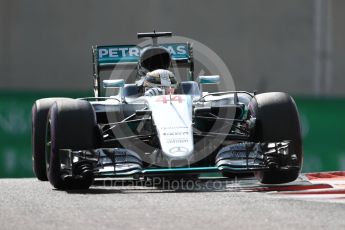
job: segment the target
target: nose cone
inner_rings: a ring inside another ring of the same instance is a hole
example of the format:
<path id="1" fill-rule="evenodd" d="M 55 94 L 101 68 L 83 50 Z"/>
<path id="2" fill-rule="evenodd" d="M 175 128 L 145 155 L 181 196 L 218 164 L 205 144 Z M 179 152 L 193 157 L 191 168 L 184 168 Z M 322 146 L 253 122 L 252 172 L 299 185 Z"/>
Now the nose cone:
<path id="1" fill-rule="evenodd" d="M 152 111 L 152 115 L 157 131 L 163 154 L 170 160 L 175 160 L 190 159 L 193 153 L 194 149 L 192 122 L 192 104 L 191 97 L 187 95 L 164 95 L 159 95 L 161 96 L 148 97 L 149 106 Z"/>

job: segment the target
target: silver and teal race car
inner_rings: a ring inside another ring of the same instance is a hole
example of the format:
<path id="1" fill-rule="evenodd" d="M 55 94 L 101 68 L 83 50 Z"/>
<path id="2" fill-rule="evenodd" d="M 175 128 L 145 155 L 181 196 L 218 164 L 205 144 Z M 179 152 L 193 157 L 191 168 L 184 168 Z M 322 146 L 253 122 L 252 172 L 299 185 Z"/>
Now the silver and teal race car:
<path id="1" fill-rule="evenodd" d="M 273 92 L 257 94 L 244 91 L 227 91 L 208 93 L 203 90 L 206 85 L 218 84 L 221 79 L 219 75 L 195 76 L 192 44 L 182 43 L 158 44 L 157 37 L 171 36 L 170 32 L 154 32 L 152 33 L 139 33 L 138 38 L 152 38 L 152 44 L 144 47 L 130 45 L 92 46 L 93 63 L 94 97 L 74 99 L 68 98 L 46 98 L 35 101 L 32 110 L 32 129 L 33 163 L 34 171 L 38 179 L 43 181 L 48 180 L 56 189 L 85 189 L 91 186 L 95 178 L 116 177 L 132 177 L 138 180 L 155 177 L 177 178 L 196 177 L 201 173 L 218 172 L 228 177 L 235 175 L 253 173 L 261 183 L 274 184 L 290 182 L 297 178 L 301 169 L 303 159 L 301 134 L 298 111 L 294 101 L 287 93 Z M 171 62 L 175 67 L 188 69 L 184 80 L 177 82 L 164 73 L 171 68 Z M 136 79 L 131 81 L 125 76 L 113 76 L 113 70 L 118 67 L 125 68 L 134 66 Z M 148 94 L 142 82 L 152 79 L 160 86 L 156 94 Z M 148 73 L 158 70 L 161 75 L 154 79 Z M 174 91 L 170 90 L 174 84 Z"/>

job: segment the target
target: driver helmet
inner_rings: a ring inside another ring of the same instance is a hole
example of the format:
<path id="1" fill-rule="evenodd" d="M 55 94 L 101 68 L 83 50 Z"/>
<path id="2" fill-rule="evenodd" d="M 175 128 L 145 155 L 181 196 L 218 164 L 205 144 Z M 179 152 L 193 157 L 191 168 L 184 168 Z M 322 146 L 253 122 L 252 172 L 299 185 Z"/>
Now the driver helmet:
<path id="1" fill-rule="evenodd" d="M 163 69 L 158 69 L 147 73 L 145 77 L 144 76 L 143 86 L 145 89 L 145 91 L 151 88 L 171 89 L 175 90 L 177 86 L 177 82 L 175 76 L 171 71 Z"/>

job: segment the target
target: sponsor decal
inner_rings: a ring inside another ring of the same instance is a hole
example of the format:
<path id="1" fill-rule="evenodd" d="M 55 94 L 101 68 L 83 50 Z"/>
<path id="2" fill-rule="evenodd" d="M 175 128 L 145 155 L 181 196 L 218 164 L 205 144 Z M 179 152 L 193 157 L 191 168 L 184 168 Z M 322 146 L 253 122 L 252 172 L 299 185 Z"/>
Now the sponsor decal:
<path id="1" fill-rule="evenodd" d="M 113 46 L 102 46 L 98 47 L 98 60 L 100 64 L 110 63 L 129 62 L 137 62 L 139 58 L 142 49 L 147 47 L 140 47 L 133 45 L 115 45 Z M 187 44 L 178 43 L 174 44 L 161 44 L 160 46 L 164 47 L 169 51 L 171 55 L 173 60 L 188 59 L 189 57 Z"/>
<path id="2" fill-rule="evenodd" d="M 175 126 L 177 127 L 173 126 L 169 126 L 167 127 L 161 127 L 160 129 L 164 130 L 175 129 L 173 130 L 180 129 L 188 129 L 188 127 L 180 126 Z"/>
<path id="3" fill-rule="evenodd" d="M 178 147 L 174 147 L 169 150 L 169 152 L 174 154 L 179 153 L 187 153 L 188 151 L 189 150 L 185 147 L 177 146 Z"/>
<path id="4" fill-rule="evenodd" d="M 115 58 L 134 57 L 139 57 L 140 51 L 141 50 L 137 47 L 135 46 L 133 47 L 111 47 L 99 48 L 98 53 L 99 59 L 101 60 L 104 58 Z"/>
<path id="5" fill-rule="evenodd" d="M 188 143 L 188 139 L 168 139 L 165 141 L 169 144 L 175 144 Z"/>
<path id="6" fill-rule="evenodd" d="M 167 136 L 182 136 L 187 135 L 190 133 L 188 132 L 166 132 L 162 133 L 162 135 Z"/>

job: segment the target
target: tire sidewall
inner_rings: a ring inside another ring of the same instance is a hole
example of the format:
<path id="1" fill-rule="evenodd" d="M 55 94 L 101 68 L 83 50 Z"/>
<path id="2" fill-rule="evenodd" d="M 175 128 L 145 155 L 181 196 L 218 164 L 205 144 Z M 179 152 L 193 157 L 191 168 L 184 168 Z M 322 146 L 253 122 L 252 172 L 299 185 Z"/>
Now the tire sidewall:
<path id="1" fill-rule="evenodd" d="M 50 107 L 57 101 L 62 100 L 69 99 L 67 98 L 44 98 L 36 101 L 35 102 L 32 108 L 32 152 L 33 170 L 35 174 L 38 179 L 44 181 L 48 180 L 46 172 L 45 147 L 46 143 L 45 137 L 46 133 L 46 129 L 47 119 Z"/>
<path id="2" fill-rule="evenodd" d="M 95 127 L 97 126 L 96 121 L 95 114 L 92 107 L 88 102 L 75 99 L 72 99 L 61 102 L 54 103 L 49 112 L 49 119 L 50 125 L 47 124 L 47 132 L 50 132 L 51 144 L 50 153 L 49 168 L 47 166 L 47 174 L 50 182 L 56 189 L 83 189 L 87 188 L 92 184 L 93 178 L 69 179 L 67 183 L 63 178 L 64 176 L 61 171 L 60 153 L 59 149 L 65 149 L 80 150 L 96 148 L 97 140 L 98 139 Z M 86 139 L 85 147 L 81 146 L 81 139 Z M 82 117 L 86 117 L 88 118 L 83 120 L 92 124 L 84 124 Z M 81 120 L 75 120 L 76 114 L 80 116 Z M 72 137 L 79 138 L 78 140 L 72 138 Z M 74 123 L 74 126 L 70 126 Z M 67 136 L 68 139 L 64 138 Z"/>
<path id="3" fill-rule="evenodd" d="M 253 98 L 248 107 L 251 116 L 256 117 L 257 120 L 254 134 L 252 139 L 257 142 L 277 142 L 287 140 L 291 140 L 292 142 L 294 152 L 297 156 L 300 169 L 302 168 L 303 158 L 301 131 L 299 117 L 297 107 L 293 99 L 287 93 L 274 92 L 272 93 L 265 93 L 257 95 Z M 288 171 L 269 171 L 265 172 L 259 171 L 254 174 L 261 183 L 284 183 L 292 181 L 298 177 L 300 170 L 292 170 Z"/>

